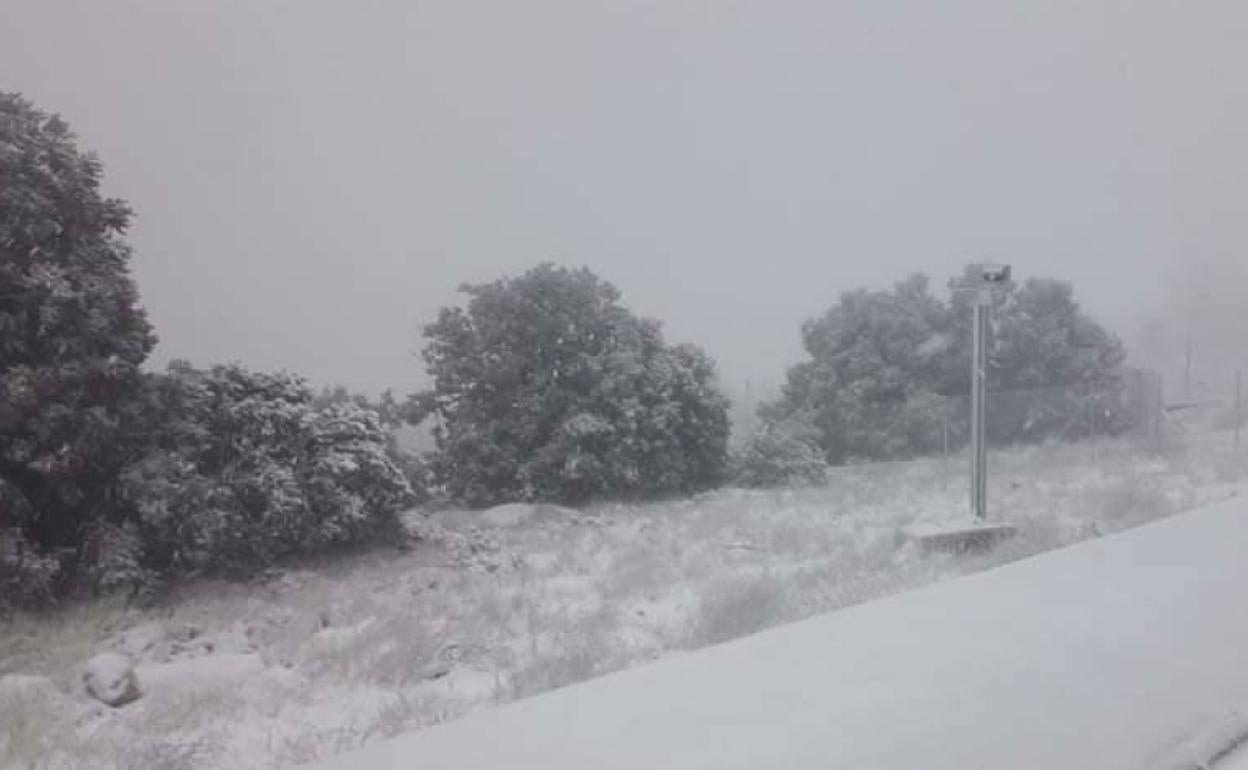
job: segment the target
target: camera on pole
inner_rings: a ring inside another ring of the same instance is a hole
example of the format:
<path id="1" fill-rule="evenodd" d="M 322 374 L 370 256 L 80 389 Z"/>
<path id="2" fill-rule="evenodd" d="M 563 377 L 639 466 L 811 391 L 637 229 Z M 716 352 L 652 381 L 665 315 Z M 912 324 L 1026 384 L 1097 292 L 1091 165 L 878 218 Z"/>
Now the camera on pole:
<path id="1" fill-rule="evenodd" d="M 981 267 L 982 286 L 974 287 L 976 294 L 973 306 L 972 333 L 971 390 L 971 486 L 970 503 L 973 516 L 979 521 L 986 521 L 987 515 L 986 384 L 988 351 L 987 342 L 994 288 L 1009 281 L 1011 277 L 1011 266 L 988 263 Z"/>
<path id="2" fill-rule="evenodd" d="M 1015 527 L 1005 522 L 988 522 L 987 499 L 986 387 L 989 326 L 995 289 L 1011 280 L 1011 266 L 987 263 L 980 268 L 979 279 L 954 289 L 973 293 L 970 419 L 970 507 L 973 523 L 966 525 L 955 524 L 909 527 L 903 534 L 917 542 L 923 551 L 946 551 L 961 552 L 986 549 L 1015 533 Z"/>
<path id="3" fill-rule="evenodd" d="M 981 274 L 983 281 L 990 284 L 998 284 L 1007 282 L 1011 279 L 1012 266 L 1006 265 L 987 264 L 982 267 Z"/>

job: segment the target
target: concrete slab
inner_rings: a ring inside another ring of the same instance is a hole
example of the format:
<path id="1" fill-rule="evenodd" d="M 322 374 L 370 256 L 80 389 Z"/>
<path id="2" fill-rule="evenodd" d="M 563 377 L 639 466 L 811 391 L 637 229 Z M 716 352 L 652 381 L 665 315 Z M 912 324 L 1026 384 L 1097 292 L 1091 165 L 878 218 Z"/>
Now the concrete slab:
<path id="1" fill-rule="evenodd" d="M 901 530 L 902 537 L 917 544 L 922 553 L 968 553 L 985 551 L 1016 534 L 1017 528 L 1012 524 L 1001 522 L 983 522 L 961 525 L 954 523 L 945 523 L 930 525 L 916 525 Z"/>

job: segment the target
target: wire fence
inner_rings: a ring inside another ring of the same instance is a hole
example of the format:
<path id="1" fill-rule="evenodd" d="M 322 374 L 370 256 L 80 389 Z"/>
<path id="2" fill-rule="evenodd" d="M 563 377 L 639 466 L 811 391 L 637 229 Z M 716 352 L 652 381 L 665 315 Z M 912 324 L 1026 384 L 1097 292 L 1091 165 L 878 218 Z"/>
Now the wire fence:
<path id="1" fill-rule="evenodd" d="M 988 389 L 986 408 L 986 434 L 991 477 L 993 461 L 1012 450 L 1038 446 L 1059 449 L 1064 457 L 1089 468 L 1173 453 L 1189 447 L 1239 460 L 1248 476 L 1248 397 L 1242 372 L 1233 371 L 1218 390 L 1220 397 L 1191 400 L 1167 394 L 1163 378 L 1157 371 L 1135 368 L 1124 370 L 1113 381 L 1010 390 Z M 907 402 L 883 403 L 847 418 L 820 424 L 817 417 L 810 426 L 831 450 L 832 479 L 846 472 L 878 474 L 884 484 L 891 469 L 919 464 L 932 465 L 952 483 L 962 483 L 969 474 L 970 395 L 949 397 L 933 396 Z M 739 444 L 769 427 L 757 414 L 758 405 L 774 394 L 765 393 L 735 407 L 734 439 Z"/>

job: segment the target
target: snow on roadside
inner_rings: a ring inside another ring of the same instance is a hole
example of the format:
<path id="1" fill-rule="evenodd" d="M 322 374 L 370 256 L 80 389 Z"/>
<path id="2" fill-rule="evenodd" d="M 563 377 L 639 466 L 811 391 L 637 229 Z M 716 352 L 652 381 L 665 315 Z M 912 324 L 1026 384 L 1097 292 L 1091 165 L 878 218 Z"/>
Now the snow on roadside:
<path id="1" fill-rule="evenodd" d="M 69 632 L 52 621 L 28 619 L 0 631 L 0 671 L 47 676 L 54 693 L 28 703 L 31 720 L 0 725 L 0 764 L 53 740 L 61 745 L 65 767 L 87 754 L 96 767 L 272 768 L 323 758 L 393 735 L 655 659 L 1122 529 L 1241 491 L 1200 452 L 1172 462 L 1104 443 L 1094 464 L 1085 446 L 1035 447 L 993 453 L 993 509 L 1019 526 L 1020 535 L 986 556 L 923 558 L 897 539 L 898 528 L 920 521 L 945 521 L 965 515 L 962 463 L 938 461 L 838 469 L 827 488 L 759 491 L 730 489 L 681 500 L 642 505 L 602 504 L 578 511 L 552 506 L 509 505 L 484 514 L 449 510 L 416 522 L 426 541 L 409 553 L 378 553 L 307 563 L 266 582 L 242 586 L 216 583 L 187 586 L 168 607 L 147 612 L 100 608 Z M 120 709 L 91 710 L 67 672 L 99 649 L 118 650 L 136 660 L 145 697 Z"/>
<path id="2" fill-rule="evenodd" d="M 378 744 L 317 766 L 322 769 L 435 767 L 448 770 L 676 767 L 733 769 L 854 767 L 881 770 L 962 770 L 966 768 L 1165 770 L 1202 767 L 1248 729 L 1240 710 L 1248 701 L 1248 670 L 1242 664 L 1248 629 L 1240 595 L 1248 577 L 1248 500 L 1232 500 L 1104 539 L 814 618 L 691 654 L 682 661 L 668 660 Z"/>

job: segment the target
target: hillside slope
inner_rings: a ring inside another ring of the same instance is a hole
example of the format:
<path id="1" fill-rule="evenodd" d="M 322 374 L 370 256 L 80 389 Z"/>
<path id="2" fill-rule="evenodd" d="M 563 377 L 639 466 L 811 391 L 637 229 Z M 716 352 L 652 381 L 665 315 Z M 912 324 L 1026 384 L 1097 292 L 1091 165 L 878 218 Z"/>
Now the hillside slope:
<path id="1" fill-rule="evenodd" d="M 1235 499 L 1134 530 L 826 615 L 557 691 L 367 747 L 318 766 L 324 769 L 436 767 L 444 770 L 600 768 L 873 768 L 897 770 L 986 767 L 1035 768 L 1175 768 L 1234 732 L 1237 709 L 1248 707 L 1248 613 L 1243 613 L 1243 594 L 1248 586 L 1248 501 Z"/>

